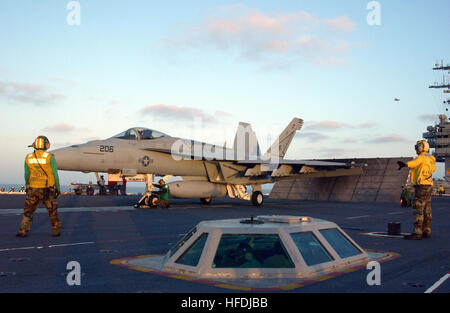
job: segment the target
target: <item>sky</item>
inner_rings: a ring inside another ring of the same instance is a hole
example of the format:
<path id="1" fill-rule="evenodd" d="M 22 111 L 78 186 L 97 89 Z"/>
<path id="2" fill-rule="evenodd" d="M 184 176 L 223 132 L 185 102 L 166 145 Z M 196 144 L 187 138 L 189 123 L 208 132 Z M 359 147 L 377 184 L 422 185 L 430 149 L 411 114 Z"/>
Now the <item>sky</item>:
<path id="1" fill-rule="evenodd" d="M 449 0 L 330 1 L 294 0 L 262 1 L 126 1 L 1 0 L 0 5 L 0 105 L 1 183 L 19 184 L 23 182 L 23 164 L 25 155 L 31 151 L 27 146 L 39 135 L 46 135 L 54 148 L 110 137 L 133 126 L 149 127 L 176 137 L 190 138 L 216 144 L 232 143 L 239 120 L 252 124 L 263 152 L 294 117 L 304 119 L 304 125 L 294 138 L 286 157 L 301 159 L 319 158 L 414 157 L 414 144 L 445 109 L 442 103 L 446 99 L 441 91 L 427 87 L 448 74 L 432 70 L 436 61 L 449 63 L 450 22 L 448 18 Z M 94 180 L 94 175 L 60 171 L 61 183 Z M 439 163 L 436 176 L 443 176 L 443 165 Z"/>

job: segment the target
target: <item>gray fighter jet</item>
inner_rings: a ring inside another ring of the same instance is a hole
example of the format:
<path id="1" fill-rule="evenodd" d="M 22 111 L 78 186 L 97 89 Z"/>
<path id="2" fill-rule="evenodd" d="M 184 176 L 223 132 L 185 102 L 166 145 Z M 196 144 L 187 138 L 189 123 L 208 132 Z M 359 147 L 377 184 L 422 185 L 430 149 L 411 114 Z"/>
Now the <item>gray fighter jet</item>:
<path id="1" fill-rule="evenodd" d="M 155 130 L 139 127 L 131 128 L 106 140 L 97 140 L 52 151 L 60 170 L 117 174 L 132 176 L 139 174 L 145 174 L 153 180 L 153 175 L 162 176 L 166 175 L 181 176 L 183 180 L 169 183 L 172 196 L 182 198 L 200 198 L 202 203 L 209 204 L 212 198 L 227 196 L 250 200 L 256 207 L 264 203 L 260 185 L 281 180 L 320 177 L 329 177 L 361 175 L 363 164 L 352 164 L 311 160 L 290 160 L 283 158 L 297 130 L 301 129 L 304 120 L 294 118 L 266 153 L 262 155 L 254 132 L 249 124 L 240 122 L 234 141 L 233 149 L 190 140 L 173 137 Z M 246 186 L 252 186 L 252 195 L 248 195 Z"/>

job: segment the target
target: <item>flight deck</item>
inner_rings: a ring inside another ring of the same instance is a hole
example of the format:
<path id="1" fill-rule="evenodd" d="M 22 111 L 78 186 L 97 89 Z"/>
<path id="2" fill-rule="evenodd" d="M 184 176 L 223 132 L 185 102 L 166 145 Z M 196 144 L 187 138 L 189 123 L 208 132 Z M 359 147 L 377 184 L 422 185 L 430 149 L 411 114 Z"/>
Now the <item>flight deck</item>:
<path id="1" fill-rule="evenodd" d="M 46 210 L 40 207 L 35 215 L 32 229 L 27 238 L 15 238 L 22 212 L 21 200 L 8 201 L 3 197 L 0 212 L 0 293 L 28 292 L 87 293 L 217 293 L 265 291 L 272 292 L 317 293 L 426 293 L 450 293 L 450 279 L 444 279 L 450 271 L 450 197 L 432 197 L 433 221 L 431 238 L 418 241 L 405 240 L 397 236 L 383 236 L 375 235 L 387 231 L 388 222 L 401 222 L 401 232 L 411 232 L 414 218 L 411 207 L 402 207 L 398 204 L 275 200 L 266 199 L 263 206 L 255 207 L 247 201 L 235 199 L 215 199 L 211 205 L 201 205 L 197 200 L 174 200 L 170 209 L 134 209 L 135 197 L 104 198 L 63 195 L 60 200 L 59 216 L 63 226 L 61 237 L 53 238 Z M 383 254 L 380 260 L 380 285 L 369 285 L 367 279 L 370 270 L 364 264 L 304 280 L 290 280 L 288 285 L 282 281 L 275 287 L 261 289 L 256 277 L 254 285 L 248 280 L 243 284 L 195 278 L 180 273 L 170 274 L 126 265 L 135 263 L 126 261 L 152 256 L 163 256 L 194 226 L 203 221 L 230 219 L 247 219 L 253 216 L 273 215 L 304 216 L 331 221 L 337 225 L 366 252 Z M 71 270 L 66 267 L 71 260 L 79 263 L 81 273 L 79 285 L 69 285 L 66 279 Z M 96 206 L 95 201 L 102 201 L 101 206 Z M 119 206 L 113 201 L 120 201 Z"/>

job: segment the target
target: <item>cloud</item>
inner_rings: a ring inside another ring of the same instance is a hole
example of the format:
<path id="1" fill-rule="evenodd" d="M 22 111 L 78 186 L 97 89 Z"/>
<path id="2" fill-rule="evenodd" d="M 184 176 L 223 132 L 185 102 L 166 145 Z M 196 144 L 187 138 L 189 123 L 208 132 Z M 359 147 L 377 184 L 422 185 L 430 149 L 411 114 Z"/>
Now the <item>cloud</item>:
<path id="1" fill-rule="evenodd" d="M 214 116 L 207 113 L 200 109 L 191 107 L 185 107 L 173 105 L 159 104 L 146 106 L 138 112 L 145 115 L 151 115 L 159 117 L 164 118 L 179 120 L 192 120 L 200 118 L 203 122 L 210 123 L 217 122 L 217 120 Z"/>
<path id="2" fill-rule="evenodd" d="M 438 114 L 423 114 L 419 116 L 418 115 L 418 119 L 425 121 L 436 121 L 438 118 Z"/>
<path id="3" fill-rule="evenodd" d="M 362 123 L 357 126 L 359 128 L 365 129 L 369 128 L 373 128 L 377 126 L 377 123 L 373 122 L 365 122 L 367 123 Z"/>
<path id="4" fill-rule="evenodd" d="M 355 138 L 345 138 L 341 140 L 342 143 L 349 144 L 353 144 L 361 143 L 365 142 L 361 139 Z"/>
<path id="5" fill-rule="evenodd" d="M 13 82 L 0 82 L 0 98 L 1 98 L 7 101 L 11 101 L 19 103 L 28 104 L 38 105 L 38 106 L 51 104 L 57 101 L 59 101 L 66 98 L 62 95 L 50 92 L 48 87 L 40 84 L 19 83 Z"/>
<path id="6" fill-rule="evenodd" d="M 357 28 L 356 27 L 355 23 L 350 20 L 347 16 L 342 16 L 338 17 L 324 20 L 323 23 L 326 28 L 330 30 L 339 32 L 341 33 L 353 31 Z"/>
<path id="7" fill-rule="evenodd" d="M 102 140 L 102 138 L 96 137 L 88 137 L 82 139 L 77 142 L 70 141 L 60 142 L 62 141 L 52 143 L 52 146 L 53 148 L 66 147 L 74 145 L 78 145 L 81 143 L 83 143 L 98 140 Z M 51 141 L 51 138 L 50 139 Z"/>
<path id="8" fill-rule="evenodd" d="M 167 47 L 177 50 L 181 48 L 200 49 L 211 48 L 225 52 L 243 59 L 269 63 L 271 68 L 278 68 L 273 63 L 279 62 L 291 65 L 303 59 L 325 66 L 333 66 L 345 64 L 343 54 L 348 52 L 355 45 L 344 39 L 338 39 L 334 37 L 336 32 L 347 33 L 356 29 L 356 25 L 347 16 L 341 16 L 329 19 L 321 19 L 306 11 L 298 11 L 290 13 L 280 13 L 270 14 L 248 8 L 243 3 L 223 8 L 213 15 L 207 17 L 197 25 L 176 30 L 175 35 L 166 38 L 164 42 Z"/>
<path id="9" fill-rule="evenodd" d="M 295 136 L 295 138 L 300 139 L 305 139 L 309 141 L 310 142 L 316 142 L 330 139 L 333 138 L 327 135 L 317 132 L 298 132 Z"/>
<path id="10" fill-rule="evenodd" d="M 51 126 L 48 126 L 42 129 L 43 131 L 50 132 L 59 132 L 66 133 L 74 131 L 88 131 L 88 129 L 84 128 L 78 128 L 74 126 L 68 124 L 62 123 L 54 125 Z"/>
<path id="11" fill-rule="evenodd" d="M 55 148 L 66 147 L 78 144 L 80 143 L 70 142 L 56 142 L 54 143 L 50 143 L 52 144 L 52 148 Z"/>
<path id="12" fill-rule="evenodd" d="M 230 118 L 235 116 L 231 113 L 221 110 L 216 110 L 215 113 L 216 116 L 219 116 L 225 118 Z"/>
<path id="13" fill-rule="evenodd" d="M 310 130 L 333 130 L 345 128 L 354 128 L 350 125 L 345 123 L 329 120 L 325 120 L 327 121 L 313 121 L 305 123 L 305 129 Z"/>
<path id="14" fill-rule="evenodd" d="M 394 143 L 403 142 L 407 142 L 411 141 L 403 137 L 396 135 L 390 135 L 388 136 L 383 136 L 377 137 L 373 139 L 367 141 L 367 143 L 379 144 L 382 143 Z"/>
<path id="15" fill-rule="evenodd" d="M 347 156 L 350 154 L 353 154 L 353 150 L 349 150 L 348 148 L 344 148 L 332 147 L 325 146 L 320 148 L 320 147 L 315 149 L 317 157 L 322 158 L 339 158 Z"/>
<path id="16" fill-rule="evenodd" d="M 312 130 L 320 130 L 325 131 L 329 130 L 350 129 L 366 129 L 375 127 L 378 124 L 374 122 L 368 122 L 352 125 L 345 123 L 337 121 L 330 120 L 327 120 L 323 121 L 311 121 L 305 122 L 305 124 L 304 129 L 309 131 Z"/>

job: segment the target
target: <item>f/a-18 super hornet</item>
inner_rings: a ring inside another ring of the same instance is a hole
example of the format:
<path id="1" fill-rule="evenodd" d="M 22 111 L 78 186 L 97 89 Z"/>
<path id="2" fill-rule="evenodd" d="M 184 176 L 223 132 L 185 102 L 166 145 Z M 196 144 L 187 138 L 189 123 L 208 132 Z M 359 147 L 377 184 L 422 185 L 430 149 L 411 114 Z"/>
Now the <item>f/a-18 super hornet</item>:
<path id="1" fill-rule="evenodd" d="M 232 198 L 236 197 L 250 201 L 257 206 L 263 204 L 262 184 L 271 183 L 282 180 L 305 178 L 346 176 L 362 174 L 362 164 L 343 163 L 313 160 L 296 160 L 284 159 L 287 150 L 297 130 L 301 129 L 304 121 L 295 117 L 268 150 L 262 155 L 254 132 L 249 124 L 241 122 L 235 137 L 233 147 L 229 148 L 170 136 L 155 130 L 139 127 L 131 128 L 106 140 L 98 140 L 62 148 L 53 151 L 59 170 L 117 174 L 132 176 L 140 174 L 164 176 L 169 175 L 182 177 L 182 181 L 169 182 L 171 196 L 182 198 L 199 198 L 203 204 L 210 203 L 212 198 L 228 196 Z M 252 195 L 247 194 L 247 186 L 252 186 Z"/>

